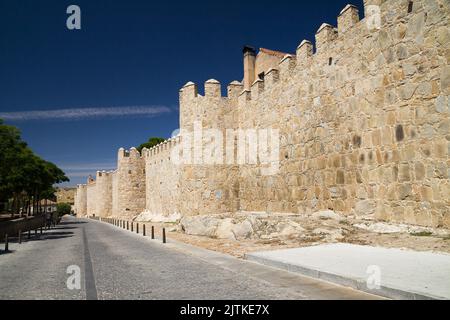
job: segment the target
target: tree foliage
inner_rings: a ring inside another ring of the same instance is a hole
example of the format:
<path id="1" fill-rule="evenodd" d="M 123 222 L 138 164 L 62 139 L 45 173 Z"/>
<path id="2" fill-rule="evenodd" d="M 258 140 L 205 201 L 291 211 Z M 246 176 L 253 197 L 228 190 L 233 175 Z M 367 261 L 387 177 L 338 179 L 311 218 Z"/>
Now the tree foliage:
<path id="1" fill-rule="evenodd" d="M 64 172 L 54 164 L 44 160 L 34 153 L 21 138 L 20 131 L 15 127 L 7 125 L 6 126 L 0 118 L 0 203 L 9 203 L 8 208 L 14 213 L 24 212 L 29 213 L 34 206 L 37 213 L 40 199 L 51 199 L 55 197 L 55 190 L 53 185 L 63 182 L 69 181 Z"/>
<path id="2" fill-rule="evenodd" d="M 58 203 L 57 206 L 57 214 L 61 217 L 65 215 L 67 215 L 71 213 L 71 205 L 67 203 Z"/>
<path id="3" fill-rule="evenodd" d="M 137 149 L 140 153 L 144 147 L 145 148 L 149 149 L 165 141 L 167 139 L 156 137 L 150 137 L 148 141 L 142 144 L 138 147 L 137 148 Z"/>

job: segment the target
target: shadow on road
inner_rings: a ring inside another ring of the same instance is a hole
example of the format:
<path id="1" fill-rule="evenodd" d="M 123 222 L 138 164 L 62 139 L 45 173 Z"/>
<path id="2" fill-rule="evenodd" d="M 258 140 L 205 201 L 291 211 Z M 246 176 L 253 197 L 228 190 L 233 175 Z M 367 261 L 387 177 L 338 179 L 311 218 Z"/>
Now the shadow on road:
<path id="1" fill-rule="evenodd" d="M 33 230 L 28 237 L 28 232 L 23 232 L 21 238 L 21 243 L 33 242 L 47 240 L 52 240 L 68 238 L 74 236 L 74 232 L 66 230 L 77 229 L 80 227 L 73 226 L 69 226 L 72 224 L 83 223 L 87 222 L 77 222 L 63 221 L 55 227 L 48 229 L 43 229 L 43 233 L 41 235 L 39 230 L 36 234 Z M 0 240 L 0 254 L 8 254 L 13 253 L 18 250 L 13 250 L 5 251 L 3 247 L 5 242 Z M 19 245 L 19 238 L 17 234 L 13 236 L 9 236 L 9 243 L 12 244 Z"/>
<path id="2" fill-rule="evenodd" d="M 11 254 L 15 252 L 15 250 L 4 251 L 3 249 L 0 249 L 0 256 L 2 255 Z"/>
<path id="3" fill-rule="evenodd" d="M 88 222 L 83 221 L 63 221 L 58 225 L 69 225 L 84 224 Z"/>
<path id="4" fill-rule="evenodd" d="M 68 226 L 61 226 L 59 225 L 50 230 L 64 230 L 79 229 L 79 227 L 72 226 L 74 227 Z"/>

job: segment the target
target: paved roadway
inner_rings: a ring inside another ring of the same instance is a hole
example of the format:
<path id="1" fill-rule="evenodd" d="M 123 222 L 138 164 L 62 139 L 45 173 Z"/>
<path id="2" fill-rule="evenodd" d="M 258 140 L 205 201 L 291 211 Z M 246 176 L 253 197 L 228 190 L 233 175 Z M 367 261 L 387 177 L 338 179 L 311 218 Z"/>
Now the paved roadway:
<path id="1" fill-rule="evenodd" d="M 345 299 L 372 299 L 376 297 L 367 294 L 288 272 L 268 267 L 179 243 L 170 242 L 164 245 L 159 241 L 150 239 L 118 228 L 112 225 L 92 220 L 65 217 L 60 225 L 49 231 L 45 231 L 42 237 L 26 240 L 20 245 L 16 243 L 10 243 L 11 253 L 0 254 L 0 299 L 196 299 Z M 66 283 L 69 276 L 67 269 L 71 265 L 79 266 L 81 273 L 80 280 L 81 288 L 69 290 Z"/>

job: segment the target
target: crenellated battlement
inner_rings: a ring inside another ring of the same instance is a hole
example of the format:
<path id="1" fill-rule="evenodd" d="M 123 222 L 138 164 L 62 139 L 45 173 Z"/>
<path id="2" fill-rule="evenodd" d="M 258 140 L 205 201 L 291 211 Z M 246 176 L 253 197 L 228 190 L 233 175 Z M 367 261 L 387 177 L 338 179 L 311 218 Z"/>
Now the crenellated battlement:
<path id="1" fill-rule="evenodd" d="M 341 35 L 350 30 L 359 22 L 359 11 L 357 7 L 353 5 L 348 4 L 344 8 L 340 13 L 337 19 L 338 23 L 338 27 L 337 32 Z"/>
<path id="2" fill-rule="evenodd" d="M 139 159 L 141 158 L 141 154 L 140 153 L 136 148 L 133 147 L 128 150 L 123 149 L 125 148 L 120 148 L 118 151 L 118 157 L 119 161 L 123 159 Z"/>
<path id="3" fill-rule="evenodd" d="M 115 171 L 107 171 L 103 170 L 101 171 L 97 171 L 96 174 L 96 181 L 100 180 L 101 179 L 109 179 L 114 172 Z"/>
<path id="4" fill-rule="evenodd" d="M 396 19 L 392 12 L 386 9 L 386 0 L 364 0 L 364 7 L 365 17 L 360 21 L 358 7 L 349 4 L 344 7 L 337 17 L 337 27 L 327 23 L 322 23 L 316 32 L 315 43 L 304 39 L 297 48 L 295 55 L 288 54 L 283 57 L 276 68 L 271 68 L 266 71 L 263 79 L 257 79 L 253 81 L 248 89 L 244 89 L 242 83 L 237 81 L 231 83 L 228 87 L 226 98 L 236 100 L 237 104 L 241 105 L 251 100 L 258 100 L 266 90 L 270 90 L 278 83 L 287 83 L 300 74 L 310 73 L 304 69 L 311 70 L 320 66 L 333 66 L 338 57 L 345 54 L 345 44 L 356 36 L 360 39 L 355 41 L 362 41 L 370 34 L 374 32 L 378 33 L 382 31 L 385 24 Z M 195 98 L 201 99 L 207 97 L 221 98 L 220 82 L 214 79 L 205 82 L 205 96 L 199 95 L 197 85 L 189 81 L 180 91 L 180 106 L 184 105 L 184 101 L 190 101 L 189 105 L 195 102 Z M 393 0 L 402 10 L 398 14 L 397 19 L 405 18 L 408 8 L 408 1 Z M 373 17 L 378 14 L 381 25 L 373 30 L 368 20 L 372 20 L 376 22 L 378 18 Z M 415 1 L 414 12 L 421 10 L 421 1 Z M 389 13 L 389 20 L 384 17 Z"/>
<path id="5" fill-rule="evenodd" d="M 142 154 L 145 159 L 146 162 L 157 158 L 161 156 L 161 155 L 165 155 L 170 154 L 174 147 L 175 147 L 181 144 L 182 140 L 181 139 L 181 135 L 178 135 L 167 140 L 149 149 L 145 148 L 142 150 Z"/>
<path id="6" fill-rule="evenodd" d="M 183 86 L 180 90 L 180 104 L 188 103 L 194 99 L 211 98 L 215 99 L 219 98 L 228 99 L 236 99 L 243 90 L 243 84 L 239 81 L 236 80 L 231 82 L 227 87 L 227 95 L 222 97 L 221 90 L 221 83 L 214 79 L 209 79 L 204 84 L 204 95 L 200 95 L 198 92 L 198 85 L 190 81 Z"/>

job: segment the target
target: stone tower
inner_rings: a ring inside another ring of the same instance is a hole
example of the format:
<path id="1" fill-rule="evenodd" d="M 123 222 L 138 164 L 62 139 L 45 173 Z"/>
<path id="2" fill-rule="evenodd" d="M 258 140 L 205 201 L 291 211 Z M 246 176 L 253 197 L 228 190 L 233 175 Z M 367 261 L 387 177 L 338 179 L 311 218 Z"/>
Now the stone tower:
<path id="1" fill-rule="evenodd" d="M 120 148 L 118 152 L 118 167 L 113 177 L 111 177 L 112 194 L 116 199 L 112 203 L 112 215 L 125 218 L 133 218 L 145 210 L 145 163 L 144 159 L 136 148 L 132 148 L 128 151 Z"/>
<path id="2" fill-rule="evenodd" d="M 96 190 L 97 198 L 96 207 L 96 211 L 99 217 L 108 217 L 112 215 L 112 173 L 104 171 L 98 171 L 96 175 Z"/>

